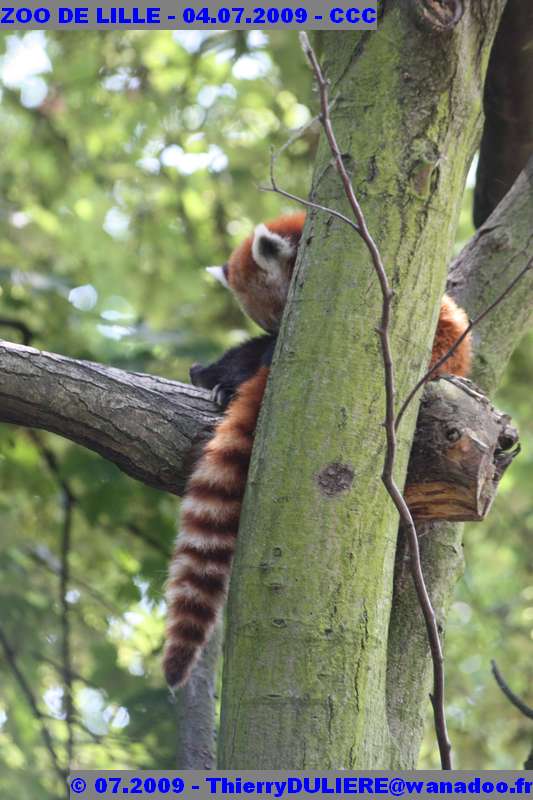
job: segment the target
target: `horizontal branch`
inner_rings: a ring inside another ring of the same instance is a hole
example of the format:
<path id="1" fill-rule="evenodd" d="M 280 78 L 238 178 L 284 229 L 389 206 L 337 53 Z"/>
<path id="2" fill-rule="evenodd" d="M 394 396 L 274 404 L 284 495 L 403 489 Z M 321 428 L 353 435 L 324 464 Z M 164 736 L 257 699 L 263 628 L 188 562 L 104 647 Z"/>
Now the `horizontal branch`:
<path id="1" fill-rule="evenodd" d="M 128 372 L 90 362 L 76 360 L 0 340 L 0 422 L 12 423 L 53 432 L 95 451 L 115 464 L 127 474 L 153 487 L 178 495 L 182 493 L 187 476 L 191 450 L 195 444 L 203 440 L 218 418 L 219 411 L 204 390 L 154 376 Z"/>
<path id="2" fill-rule="evenodd" d="M 135 373 L 48 353 L 0 340 L 0 421 L 53 432 L 95 451 L 133 477 L 150 486 L 178 495 L 182 494 L 192 460 L 193 445 L 203 441 L 219 417 L 219 411 L 204 390 L 151 375 Z M 532 159 L 508 194 L 455 261 L 451 269 L 448 290 L 472 316 L 480 313 L 507 287 L 533 256 L 533 235 L 530 228 L 533 215 L 533 163 Z M 521 282 L 519 297 L 509 297 L 479 327 L 475 336 L 475 378 L 485 390 L 493 391 L 512 351 L 532 320 L 533 274 L 532 270 Z"/>
<path id="3" fill-rule="evenodd" d="M 53 432 L 95 451 L 133 477 L 150 486 L 178 495 L 182 495 L 186 480 L 199 446 L 209 435 L 220 414 L 205 392 L 194 387 L 148 375 L 128 372 L 90 362 L 81 361 L 6 342 L 0 342 L 0 421 Z M 428 519 L 478 519 L 484 516 L 494 495 L 502 470 L 494 480 L 478 472 L 474 462 L 467 484 L 476 502 L 465 508 L 465 485 L 456 499 L 446 454 L 450 444 L 441 440 L 441 428 L 451 427 L 459 440 L 458 421 L 461 413 L 468 413 L 468 394 L 457 398 L 452 415 L 440 413 L 436 427 L 430 408 L 430 399 L 444 402 L 450 389 L 434 383 L 426 387 L 419 424 L 425 431 L 415 442 L 411 463 L 419 464 L 406 488 L 408 503 L 415 515 Z M 490 424 L 488 405 L 483 414 L 469 424 L 478 437 L 487 437 L 485 467 L 492 469 L 492 454 L 498 449 L 506 450 L 515 443 L 508 434 L 508 425 Z M 436 438 L 436 451 L 432 456 L 432 476 L 439 475 L 441 493 L 437 498 L 427 482 L 428 433 L 431 429 Z M 460 448 L 464 456 L 456 458 L 467 476 L 464 460 L 468 451 L 461 438 Z M 486 503 L 481 509 L 477 502 L 483 493 Z M 68 498 L 73 499 L 70 489 L 64 487 Z M 489 490 L 480 491 L 488 479 Z M 46 458 L 53 463 L 53 453 Z"/>

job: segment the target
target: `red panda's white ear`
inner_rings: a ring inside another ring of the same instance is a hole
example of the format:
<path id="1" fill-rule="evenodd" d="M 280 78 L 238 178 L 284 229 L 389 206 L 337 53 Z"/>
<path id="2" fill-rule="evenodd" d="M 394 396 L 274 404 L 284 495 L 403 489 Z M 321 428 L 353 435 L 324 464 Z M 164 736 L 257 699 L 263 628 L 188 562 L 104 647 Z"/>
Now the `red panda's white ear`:
<path id="1" fill-rule="evenodd" d="M 255 228 L 252 245 L 252 255 L 258 266 L 266 271 L 270 271 L 274 269 L 279 268 L 280 264 L 289 260 L 294 255 L 295 249 L 290 240 L 279 235 L 271 231 L 264 224 L 260 224 Z"/>
<path id="2" fill-rule="evenodd" d="M 226 288 L 230 288 L 228 283 L 224 269 L 222 266 L 211 266 L 204 269 L 209 273 Z"/>

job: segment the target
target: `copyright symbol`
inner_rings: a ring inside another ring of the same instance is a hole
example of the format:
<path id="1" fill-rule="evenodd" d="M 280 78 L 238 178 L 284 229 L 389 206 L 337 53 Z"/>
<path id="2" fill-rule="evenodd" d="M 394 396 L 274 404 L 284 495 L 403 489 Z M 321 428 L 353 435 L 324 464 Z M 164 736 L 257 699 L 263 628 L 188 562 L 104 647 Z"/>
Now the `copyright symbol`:
<path id="1" fill-rule="evenodd" d="M 79 794 L 83 793 L 87 789 L 87 785 L 86 781 L 82 778 L 76 778 L 70 784 L 71 788 L 74 793 Z"/>
<path id="2" fill-rule="evenodd" d="M 390 782 L 389 787 L 390 793 L 395 796 L 401 796 L 405 794 L 405 781 L 400 778 L 395 778 Z"/>

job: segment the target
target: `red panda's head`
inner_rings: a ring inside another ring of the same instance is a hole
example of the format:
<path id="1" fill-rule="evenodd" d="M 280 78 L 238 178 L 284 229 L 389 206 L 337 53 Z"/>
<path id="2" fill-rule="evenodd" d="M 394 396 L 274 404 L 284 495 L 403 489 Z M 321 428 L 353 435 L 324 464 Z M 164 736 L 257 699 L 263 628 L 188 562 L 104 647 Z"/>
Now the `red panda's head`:
<path id="1" fill-rule="evenodd" d="M 208 271 L 235 294 L 244 311 L 259 325 L 267 331 L 274 332 L 278 330 L 286 300 L 305 219 L 305 212 L 284 216 L 257 226 L 252 234 L 236 249 L 223 267 L 207 267 Z"/>

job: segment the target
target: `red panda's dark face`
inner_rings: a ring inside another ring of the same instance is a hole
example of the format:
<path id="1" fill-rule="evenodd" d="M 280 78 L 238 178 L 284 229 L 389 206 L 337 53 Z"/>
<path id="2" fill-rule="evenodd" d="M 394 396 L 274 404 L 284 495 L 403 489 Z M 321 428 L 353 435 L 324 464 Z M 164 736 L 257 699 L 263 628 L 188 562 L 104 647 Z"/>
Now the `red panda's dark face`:
<path id="1" fill-rule="evenodd" d="M 212 267 L 207 270 L 234 293 L 246 314 L 265 330 L 271 332 L 278 330 L 281 320 L 296 259 L 297 251 L 305 220 L 305 212 L 292 215 L 284 216 L 257 226 L 253 234 L 249 237 L 234 251 L 229 260 L 223 267 Z"/>

